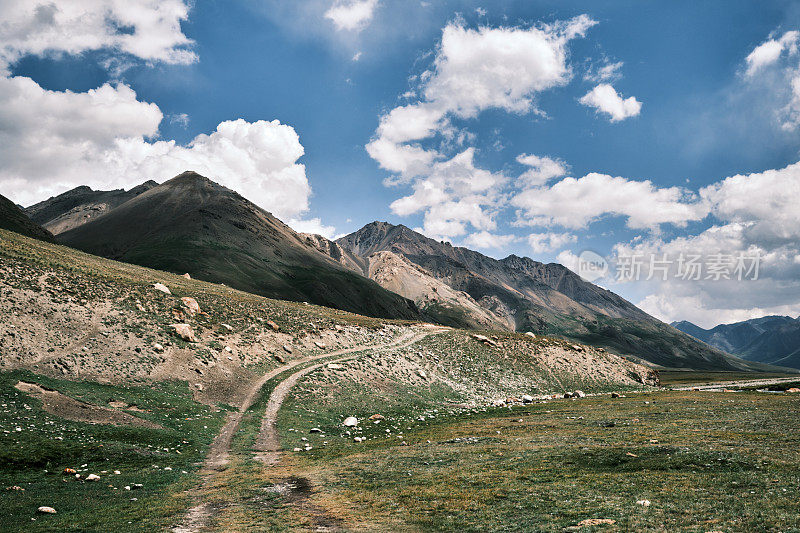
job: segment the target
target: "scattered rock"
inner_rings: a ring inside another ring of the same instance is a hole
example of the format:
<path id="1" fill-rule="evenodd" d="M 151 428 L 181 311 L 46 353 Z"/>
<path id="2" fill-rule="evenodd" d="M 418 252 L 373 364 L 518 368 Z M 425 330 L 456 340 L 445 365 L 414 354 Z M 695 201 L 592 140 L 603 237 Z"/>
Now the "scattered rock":
<path id="1" fill-rule="evenodd" d="M 66 468 L 63 470 L 63 474 L 66 475 L 72 475 L 76 474 L 76 470 L 71 468 Z"/>
<path id="2" fill-rule="evenodd" d="M 274 354 L 274 358 L 280 363 L 282 364 L 285 363 L 285 359 L 279 354 Z"/>
<path id="3" fill-rule="evenodd" d="M 182 297 L 181 300 L 183 304 L 187 309 L 191 316 L 199 312 L 200 312 L 200 307 L 198 303 L 194 298 L 190 297 Z"/>
<path id="4" fill-rule="evenodd" d="M 794 387 L 786 390 L 787 393 L 800 393 L 800 388 L 796 388 Z"/>
<path id="5" fill-rule="evenodd" d="M 425 371 L 421 369 L 419 369 L 418 368 L 417 373 L 421 379 L 427 379 L 427 375 Z"/>
<path id="6" fill-rule="evenodd" d="M 343 426 L 348 427 L 354 427 L 358 425 L 358 419 L 355 417 L 351 416 L 346 418 L 343 422 Z"/>
<path id="7" fill-rule="evenodd" d="M 40 513 L 47 514 L 56 514 L 57 512 L 53 507 L 45 506 L 41 506 L 36 510 Z"/>
<path id="8" fill-rule="evenodd" d="M 528 395 L 523 395 L 522 398 L 523 403 L 531 403 L 535 400 L 534 399 L 532 396 Z"/>
<path id="9" fill-rule="evenodd" d="M 319 348 L 324 348 L 326 347 L 325 344 L 319 341 L 314 341 L 314 344 Z"/>
<path id="10" fill-rule="evenodd" d="M 527 332 L 524 334 L 532 339 L 535 339 L 536 337 L 536 335 L 532 332 Z"/>
<path id="11" fill-rule="evenodd" d="M 5 490 L 18 491 L 24 491 L 25 489 L 19 486 L 15 485 L 5 488 L 7 489 Z"/>
<path id="12" fill-rule="evenodd" d="M 175 332 L 179 337 L 188 342 L 197 342 L 197 338 L 196 338 L 192 328 L 189 324 L 179 323 L 174 324 L 170 324 L 170 327 L 174 328 Z"/>
<path id="13" fill-rule="evenodd" d="M 95 474 L 90 474 L 85 478 L 87 482 L 88 481 L 99 481 L 101 477 Z"/>
<path id="14" fill-rule="evenodd" d="M 288 345 L 283 345 L 282 347 L 284 351 L 285 351 L 288 353 L 292 353 L 292 347 Z"/>
<path id="15" fill-rule="evenodd" d="M 339 370 L 343 368 L 343 365 L 335 363 L 330 363 L 326 365 L 327 367 L 328 368 L 334 370 Z"/>
<path id="16" fill-rule="evenodd" d="M 279 327 L 276 323 L 270 320 L 269 319 L 266 323 L 267 327 L 268 326 L 275 331 L 279 331 L 280 328 Z"/>
<path id="17" fill-rule="evenodd" d="M 162 352 L 164 351 L 164 347 L 159 343 L 154 343 L 152 347 L 154 351 L 158 352 Z"/>
<path id="18" fill-rule="evenodd" d="M 473 334 L 472 337 L 476 340 L 485 344 L 492 346 L 497 346 L 497 343 L 493 340 L 483 335 L 477 334 Z"/>
<path id="19" fill-rule="evenodd" d="M 584 347 L 580 345 L 572 345 L 573 350 L 581 352 L 584 351 Z"/>
<path id="20" fill-rule="evenodd" d="M 220 326 L 229 332 L 231 332 L 233 331 L 233 327 L 227 324 L 223 323 L 221 323 Z"/>
<path id="21" fill-rule="evenodd" d="M 648 507 L 652 504 L 651 503 L 649 500 L 645 499 L 641 500 L 639 500 L 635 503 L 644 507 Z"/>
<path id="22" fill-rule="evenodd" d="M 575 398 L 582 398 L 586 397 L 586 395 L 583 391 L 579 390 L 577 390 L 572 393 L 572 397 Z"/>
<path id="23" fill-rule="evenodd" d="M 620 398 L 621 395 L 620 394 L 616 392 L 612 392 L 611 394 L 611 398 Z"/>
<path id="24" fill-rule="evenodd" d="M 382 420 L 386 418 L 383 415 L 379 414 L 374 414 L 369 417 L 369 420 Z"/>
<path id="25" fill-rule="evenodd" d="M 186 273 L 182 276 L 186 279 L 192 280 L 190 279 L 192 279 L 189 273 Z"/>
<path id="26" fill-rule="evenodd" d="M 161 283 L 156 283 L 152 286 L 157 290 L 163 292 L 170 295 L 172 294 L 169 288 L 165 285 Z"/>
<path id="27" fill-rule="evenodd" d="M 310 433 L 322 433 L 322 430 L 319 428 L 314 427 L 316 428 L 310 428 Z"/>
<path id="28" fill-rule="evenodd" d="M 628 452 L 627 451 L 626 456 L 637 458 L 639 457 L 639 456 L 630 452 Z"/>

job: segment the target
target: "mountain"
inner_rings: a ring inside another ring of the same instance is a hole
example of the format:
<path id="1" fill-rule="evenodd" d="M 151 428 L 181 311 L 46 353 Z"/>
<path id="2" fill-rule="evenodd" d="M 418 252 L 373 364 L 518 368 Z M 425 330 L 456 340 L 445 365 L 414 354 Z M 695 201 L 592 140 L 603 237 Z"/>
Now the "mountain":
<path id="1" fill-rule="evenodd" d="M 79 226 L 101 215 L 158 185 L 155 181 L 150 180 L 127 191 L 120 189 L 108 191 L 96 191 L 86 186 L 81 186 L 28 207 L 24 210 L 32 220 L 47 229 L 54 234 L 59 234 Z"/>
<path id="2" fill-rule="evenodd" d="M 274 217 L 236 193 L 193 172 L 186 172 L 162 184 L 153 187 L 102 215 L 59 235 L 56 239 L 61 243 L 100 256 L 178 273 L 186 272 L 199 279 L 223 283 L 238 289 L 273 298 L 308 302 L 376 317 L 420 319 L 419 311 L 412 302 L 353 272 L 320 252 L 303 237 Z"/>
<path id="3" fill-rule="evenodd" d="M 44 229 L 30 219 L 21 208 L 4 196 L 0 195 L 0 228 L 9 230 L 30 237 L 42 240 L 52 241 L 53 235 L 48 231 Z"/>
<path id="4" fill-rule="evenodd" d="M 795 368 L 800 368 L 800 318 L 796 319 L 786 316 L 769 316 L 730 324 L 722 324 L 710 329 L 704 329 L 687 321 L 674 322 L 672 326 L 710 345 L 747 360 Z"/>
<path id="5" fill-rule="evenodd" d="M 460 327 L 479 327 L 560 335 L 576 341 L 591 344 L 668 368 L 724 369 L 749 369 L 758 366 L 733 357 L 659 321 L 612 292 L 584 280 L 560 264 L 546 264 L 514 255 L 498 260 L 468 249 L 430 239 L 404 226 L 375 221 L 353 233 L 331 242 L 316 236 L 316 248 L 341 264 L 375 280 L 383 286 L 415 301 L 422 311 L 440 322 Z"/>

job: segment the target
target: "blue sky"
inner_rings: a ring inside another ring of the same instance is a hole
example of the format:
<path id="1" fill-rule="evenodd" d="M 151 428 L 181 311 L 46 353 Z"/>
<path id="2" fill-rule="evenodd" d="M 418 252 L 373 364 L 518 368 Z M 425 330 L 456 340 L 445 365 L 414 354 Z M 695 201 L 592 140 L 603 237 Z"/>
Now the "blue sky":
<path id="1" fill-rule="evenodd" d="M 512 253 L 573 266 L 574 256 L 587 248 L 613 258 L 634 248 L 644 254 L 696 249 L 703 254 L 757 250 L 772 261 L 764 263 L 764 279 L 748 284 L 620 283 L 610 277 L 598 281 L 664 319 L 689 318 L 705 324 L 773 313 L 800 314 L 800 288 L 796 287 L 798 257 L 791 197 L 798 175 L 800 81 L 795 95 L 792 81 L 800 70 L 795 31 L 800 29 L 800 6 L 795 2 L 412 2 L 384 0 L 310 0 L 306 2 L 168 0 L 155 9 L 147 1 L 131 2 L 133 13 L 91 13 L 75 2 L 57 2 L 52 13 L 45 2 L 10 3 L 0 25 L 0 71 L 6 70 L 0 95 L 0 135 L 15 136 L 21 147 L 0 149 L 0 192 L 21 203 L 31 203 L 83 183 L 97 188 L 126 187 L 149 178 L 163 181 L 187 164 L 194 166 L 300 228 L 344 235 L 375 219 L 407 225 L 500 258 Z M 409 120 L 379 126 L 397 107 L 426 113 L 419 132 L 401 132 Z M 425 165 L 402 171 L 390 163 L 402 147 L 417 147 L 428 159 Z M 748 207 L 748 186 L 769 195 L 757 200 L 772 210 L 758 213 Z M 25 146 L 46 144 L 64 149 L 25 153 Z M 536 156 L 539 167 L 519 162 L 522 156 Z M 392 153 L 366 149 L 378 140 Z M 555 173 L 542 175 L 542 165 L 557 164 Z M 498 76 L 477 72 L 497 66 Z"/>

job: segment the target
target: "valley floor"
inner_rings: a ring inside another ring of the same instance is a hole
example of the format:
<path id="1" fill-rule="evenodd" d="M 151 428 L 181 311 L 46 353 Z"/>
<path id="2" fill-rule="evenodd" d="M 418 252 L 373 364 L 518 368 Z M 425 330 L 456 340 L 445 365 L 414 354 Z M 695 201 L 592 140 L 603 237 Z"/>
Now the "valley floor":
<path id="1" fill-rule="evenodd" d="M 607 395 L 497 408 L 442 412 L 394 423 L 363 420 L 353 434 L 367 437 L 355 443 L 330 416 L 342 406 L 308 405 L 309 394 L 316 394 L 311 375 L 288 392 L 277 425 L 282 447 L 277 464 L 265 465 L 256 448 L 270 394 L 296 369 L 266 382 L 262 394 L 243 412 L 226 462 L 209 474 L 197 469 L 204 447 L 223 424 L 226 413 L 192 403 L 178 384 L 148 391 L 71 383 L 67 391 L 89 400 L 110 395 L 145 408 L 153 421 L 179 413 L 185 424 L 181 440 L 144 443 L 150 428 L 124 429 L 65 422 L 40 410 L 35 401 L 28 401 L 13 385 L 23 379 L 62 389 L 66 384 L 19 371 L 2 375 L 2 437 L 2 485 L 26 490 L 3 490 L 2 531 L 150 531 L 183 525 L 188 530 L 230 531 L 612 531 L 796 531 L 800 526 L 800 423 L 796 418 L 800 395 L 751 392 L 662 391 L 628 392 L 618 399 Z M 60 472 L 66 465 L 86 472 L 107 471 L 98 483 L 78 482 Z M 205 504 L 208 511 L 201 523 L 185 524 L 186 509 Z M 48 431 L 70 436 L 69 448 L 47 449 Z M 44 515 L 33 512 L 39 504 L 59 507 L 59 515 Z M 151 450 L 144 462 L 140 453 L 126 453 L 125 446 Z M 361 408 L 379 411 L 381 406 L 368 403 Z M 124 490 L 137 482 L 144 487 Z"/>

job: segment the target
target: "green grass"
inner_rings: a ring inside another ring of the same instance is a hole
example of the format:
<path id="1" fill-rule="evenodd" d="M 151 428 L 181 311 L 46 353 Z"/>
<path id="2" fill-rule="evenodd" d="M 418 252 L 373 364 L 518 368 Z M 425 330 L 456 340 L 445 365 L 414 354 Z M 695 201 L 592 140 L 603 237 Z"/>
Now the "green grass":
<path id="1" fill-rule="evenodd" d="M 0 531 L 129 531 L 158 530 L 172 523 L 188 505 L 181 492 L 197 483 L 195 472 L 202 461 L 208 444 L 220 428 L 225 412 L 194 402 L 187 385 L 176 382 L 163 382 L 144 387 L 115 386 L 52 379 L 20 371 L 0 373 L 0 486 L 3 511 L 0 515 Z M 39 383 L 82 401 L 106 407 L 109 400 L 123 401 L 146 411 L 131 413 L 162 425 L 164 430 L 129 426 L 94 425 L 66 420 L 43 411 L 39 401 L 15 389 L 14 385 L 20 380 Z M 102 477 L 99 482 L 86 482 L 61 474 L 65 468 L 73 468 L 84 476 L 94 472 Z M 43 505 L 54 507 L 59 512 L 55 515 L 38 515 L 36 509 Z M 124 490 L 137 483 L 143 484 L 142 489 Z M 5 490 L 14 485 L 26 490 Z"/>
<path id="2" fill-rule="evenodd" d="M 800 438 L 795 414 L 800 400 L 791 395 L 658 392 L 613 399 L 608 397 L 553 402 L 438 419 L 404 430 L 405 447 L 387 439 L 316 449 L 312 453 L 292 454 L 292 474 L 313 480 L 317 493 L 315 500 L 355 529 L 370 523 L 375 530 L 412 529 L 427 531 L 560 531 L 587 518 L 611 518 L 622 531 L 800 531 Z M 648 508 L 635 503 L 645 499 L 652 501 Z"/>

